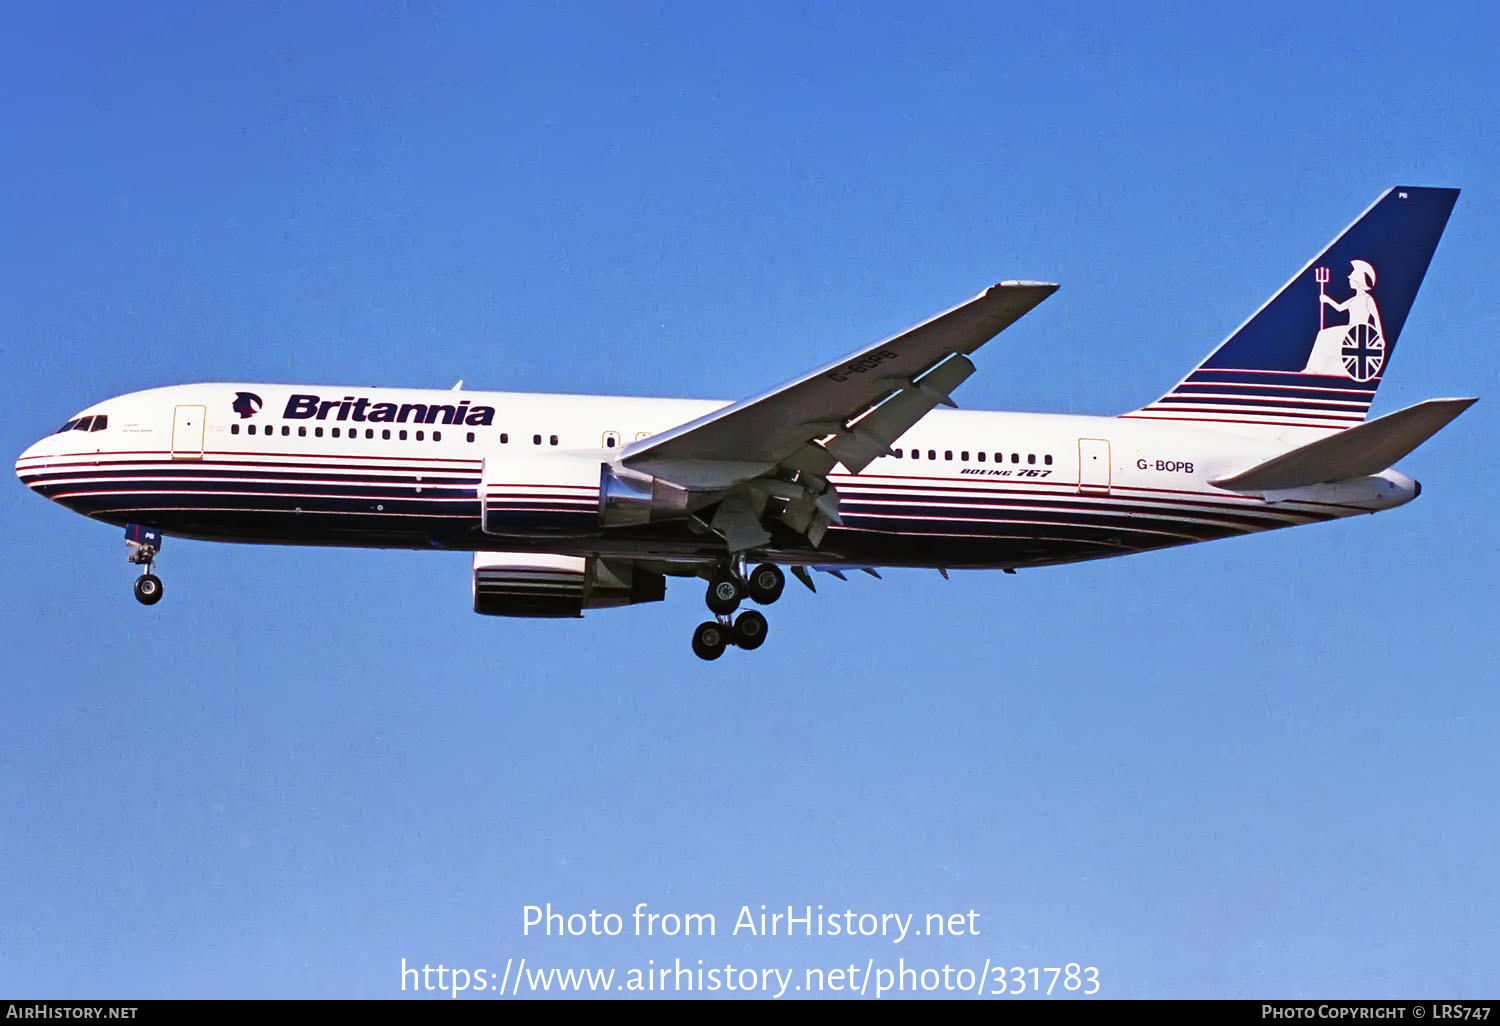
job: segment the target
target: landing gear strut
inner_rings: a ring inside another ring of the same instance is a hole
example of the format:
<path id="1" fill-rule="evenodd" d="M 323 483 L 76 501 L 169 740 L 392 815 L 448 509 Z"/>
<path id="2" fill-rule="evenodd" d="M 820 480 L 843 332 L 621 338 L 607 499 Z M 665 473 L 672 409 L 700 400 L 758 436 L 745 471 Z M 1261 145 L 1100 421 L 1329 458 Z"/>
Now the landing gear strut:
<path id="1" fill-rule="evenodd" d="M 143 568 L 142 573 L 137 579 L 133 588 L 136 599 L 143 605 L 152 606 L 161 600 L 163 593 L 162 581 L 153 572 L 155 558 L 160 548 L 160 536 L 156 532 L 133 526 L 127 529 L 127 543 L 130 547 L 128 561 Z"/>
<path id="2" fill-rule="evenodd" d="M 704 660 L 718 659 L 730 643 L 746 650 L 752 650 L 764 644 L 769 626 L 764 615 L 754 610 L 747 610 L 730 619 L 745 597 L 763 605 L 770 605 L 780 597 L 786 581 L 783 572 L 773 564 L 761 564 L 747 575 L 742 560 L 720 569 L 710 581 L 705 597 L 706 605 L 715 616 L 715 620 L 702 623 L 695 629 L 692 645 L 694 653 Z"/>

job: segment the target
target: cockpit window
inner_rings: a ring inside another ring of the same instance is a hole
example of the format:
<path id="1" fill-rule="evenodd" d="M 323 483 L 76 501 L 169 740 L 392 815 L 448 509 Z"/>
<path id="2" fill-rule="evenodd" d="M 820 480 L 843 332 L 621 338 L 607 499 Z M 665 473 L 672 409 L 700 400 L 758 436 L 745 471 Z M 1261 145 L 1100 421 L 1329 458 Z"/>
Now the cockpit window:
<path id="1" fill-rule="evenodd" d="M 98 415 L 93 418 L 93 423 L 90 430 L 95 432 L 107 429 L 108 419 L 107 415 Z"/>
<path id="2" fill-rule="evenodd" d="M 74 426 L 74 430 L 85 431 L 89 431 L 94 418 L 92 417 L 83 417 L 78 420 Z"/>
<path id="3" fill-rule="evenodd" d="M 60 427 L 55 433 L 63 433 L 71 430 L 75 428 L 79 421 L 79 417 L 74 419 L 70 420 Z"/>

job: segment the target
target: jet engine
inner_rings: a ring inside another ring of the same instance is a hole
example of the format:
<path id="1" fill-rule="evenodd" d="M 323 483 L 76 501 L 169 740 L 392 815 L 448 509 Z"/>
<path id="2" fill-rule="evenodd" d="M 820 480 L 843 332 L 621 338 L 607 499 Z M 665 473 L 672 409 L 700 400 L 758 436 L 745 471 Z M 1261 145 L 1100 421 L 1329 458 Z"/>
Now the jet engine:
<path id="1" fill-rule="evenodd" d="M 604 608 L 663 600 L 665 593 L 665 578 L 662 574 L 643 570 L 631 562 L 592 557 L 508 552 L 475 552 L 473 562 L 473 604 L 477 614 L 522 617 L 580 617 L 585 609 Z"/>

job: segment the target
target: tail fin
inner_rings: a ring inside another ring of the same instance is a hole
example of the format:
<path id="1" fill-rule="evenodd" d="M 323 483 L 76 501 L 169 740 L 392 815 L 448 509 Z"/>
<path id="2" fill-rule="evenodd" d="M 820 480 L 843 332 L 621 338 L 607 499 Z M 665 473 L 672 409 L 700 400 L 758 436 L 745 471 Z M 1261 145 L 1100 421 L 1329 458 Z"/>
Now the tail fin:
<path id="1" fill-rule="evenodd" d="M 1339 429 L 1363 422 L 1459 192 L 1455 189 L 1398 186 L 1390 189 L 1232 334 L 1203 363 L 1163 397 L 1126 417 L 1199 421 L 1218 424 Z"/>

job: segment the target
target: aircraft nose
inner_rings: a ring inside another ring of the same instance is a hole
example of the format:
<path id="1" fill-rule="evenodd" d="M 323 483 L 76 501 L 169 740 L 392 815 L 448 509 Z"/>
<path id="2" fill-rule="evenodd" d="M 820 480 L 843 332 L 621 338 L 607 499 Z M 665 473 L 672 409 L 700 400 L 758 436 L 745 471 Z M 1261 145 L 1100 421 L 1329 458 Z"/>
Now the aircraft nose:
<path id="1" fill-rule="evenodd" d="M 15 464 L 15 469 L 18 479 L 29 487 L 33 487 L 32 482 L 39 465 L 39 457 L 43 455 L 44 439 L 33 444 L 20 454 Z"/>

